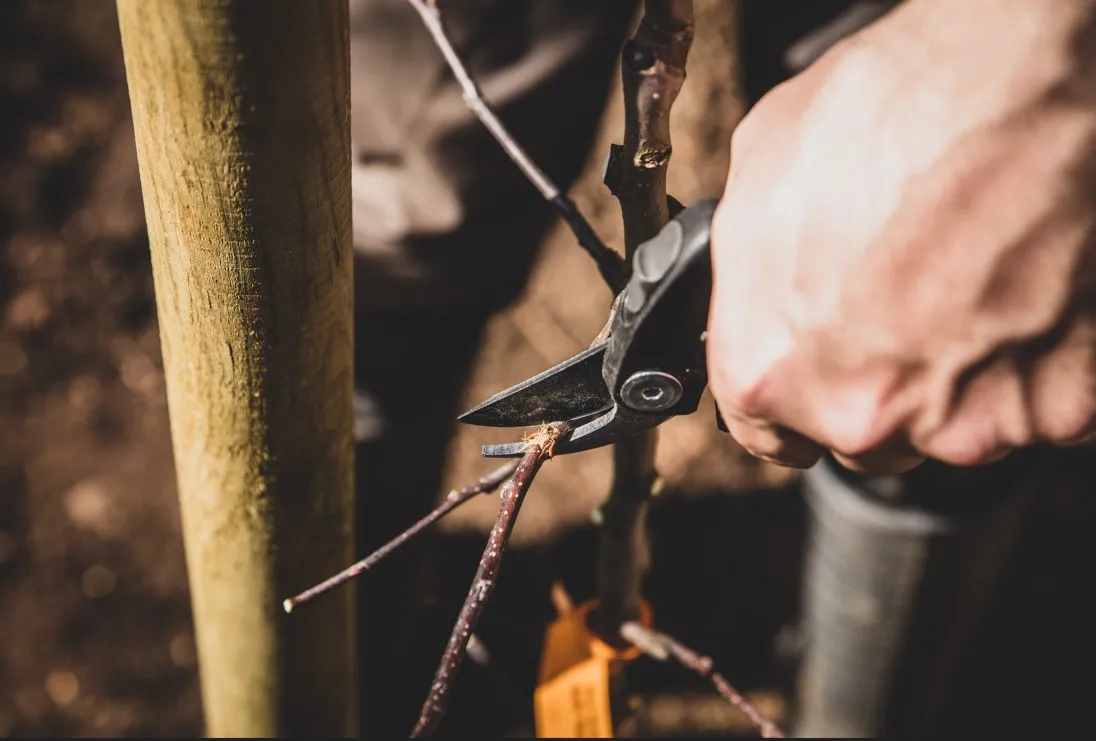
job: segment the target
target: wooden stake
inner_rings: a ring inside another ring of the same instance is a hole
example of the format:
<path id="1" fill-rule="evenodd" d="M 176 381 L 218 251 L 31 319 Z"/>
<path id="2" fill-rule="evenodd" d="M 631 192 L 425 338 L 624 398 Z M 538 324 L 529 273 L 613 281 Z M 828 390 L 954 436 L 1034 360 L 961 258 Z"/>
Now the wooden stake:
<path id="1" fill-rule="evenodd" d="M 346 3 L 317 0 L 117 0 L 152 259 L 178 485 L 198 649 L 207 734 L 214 736 L 344 736 L 356 734 L 353 590 L 342 590 L 289 621 L 281 611 L 281 598 L 319 580 L 353 560 L 352 299 L 348 9 Z"/>

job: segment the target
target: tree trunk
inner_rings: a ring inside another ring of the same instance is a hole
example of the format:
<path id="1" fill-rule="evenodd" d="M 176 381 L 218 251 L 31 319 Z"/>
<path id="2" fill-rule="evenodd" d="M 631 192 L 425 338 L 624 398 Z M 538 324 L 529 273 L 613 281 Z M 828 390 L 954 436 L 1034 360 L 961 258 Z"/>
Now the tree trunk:
<path id="1" fill-rule="evenodd" d="M 353 559 L 352 328 L 348 4 L 315 0 L 117 0 L 148 227 L 207 731 L 210 736 L 343 736 L 355 734 L 353 590 L 341 590 L 289 617 L 281 612 L 281 599 L 341 569 Z"/>

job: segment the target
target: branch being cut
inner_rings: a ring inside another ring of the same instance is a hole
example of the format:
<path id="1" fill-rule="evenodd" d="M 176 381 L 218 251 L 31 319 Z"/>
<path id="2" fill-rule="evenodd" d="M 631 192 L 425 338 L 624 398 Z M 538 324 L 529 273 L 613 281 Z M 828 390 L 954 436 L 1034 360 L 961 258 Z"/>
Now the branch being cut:
<path id="1" fill-rule="evenodd" d="M 512 461 L 487 474 L 471 485 L 450 491 L 443 503 L 407 529 L 369 555 L 337 574 L 293 597 L 284 600 L 283 607 L 286 613 L 291 612 L 294 608 L 368 570 L 426 528 L 450 512 L 478 495 L 492 492 L 514 473 L 518 466 L 518 461 Z"/>
<path id="2" fill-rule="evenodd" d="M 647 628 L 637 622 L 626 622 L 620 629 L 620 635 L 648 656 L 660 661 L 666 661 L 671 658 L 703 678 L 709 679 L 719 694 L 729 702 L 739 708 L 760 731 L 764 738 L 784 738 L 785 734 L 774 724 L 763 716 L 756 706 L 734 688 L 726 678 L 714 669 L 714 663 L 711 658 L 697 653 L 670 636 Z"/>
<path id="3" fill-rule="evenodd" d="M 475 80 L 471 77 L 447 35 L 442 18 L 435 0 L 408 0 L 409 4 L 417 11 L 453 73 L 462 90 L 465 102 L 545 200 L 551 203 L 566 222 L 583 248 L 595 261 L 601 275 L 615 295 L 623 289 L 626 279 L 626 268 L 619 254 L 606 246 L 568 196 L 559 189 L 510 134 L 486 101 Z"/>
<path id="4" fill-rule="evenodd" d="M 495 586 L 503 555 L 523 500 L 542 463 L 551 456 L 556 442 L 570 427 L 565 421 L 545 425 L 526 441 L 526 452 L 519 462 L 515 471 L 500 493 L 501 502 L 496 522 L 492 529 L 471 586 L 457 618 L 431 685 L 429 693 L 411 737 L 419 737 L 429 734 L 441 719 L 447 707 L 451 690 L 471 636 L 482 615 L 488 599 Z"/>
<path id="5" fill-rule="evenodd" d="M 622 54 L 622 73 L 625 103 L 625 132 L 623 145 L 613 145 L 604 181 L 620 204 L 625 234 L 626 259 L 630 261 L 639 245 L 656 235 L 671 217 L 666 188 L 666 175 L 671 152 L 670 113 L 685 78 L 685 66 L 693 35 L 693 0 L 646 0 L 643 17 L 633 37 L 625 44 Z M 654 464 L 657 435 L 655 431 L 615 443 L 613 485 L 602 511 L 602 528 L 599 557 L 599 607 L 593 619 L 596 628 L 606 636 L 616 636 L 622 623 L 638 618 L 641 583 L 649 561 L 645 522 L 649 499 L 660 484 Z"/>

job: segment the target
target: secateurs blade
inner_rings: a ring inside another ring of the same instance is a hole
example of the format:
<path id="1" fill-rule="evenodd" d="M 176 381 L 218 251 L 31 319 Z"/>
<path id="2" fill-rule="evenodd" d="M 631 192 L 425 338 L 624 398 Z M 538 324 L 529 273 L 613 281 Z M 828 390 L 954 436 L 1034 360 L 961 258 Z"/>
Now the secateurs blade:
<path id="1" fill-rule="evenodd" d="M 549 369 L 494 396 L 458 417 L 463 423 L 500 427 L 525 427 L 563 420 L 572 421 L 572 429 L 555 443 L 554 455 L 573 453 L 607 445 L 658 426 L 670 418 L 695 412 L 707 383 L 705 333 L 711 295 L 710 234 L 715 200 L 704 200 L 678 213 L 657 235 L 636 248 L 632 272 L 611 322 L 608 338 Z M 483 446 L 486 457 L 515 457 L 524 454 L 525 442 Z"/>

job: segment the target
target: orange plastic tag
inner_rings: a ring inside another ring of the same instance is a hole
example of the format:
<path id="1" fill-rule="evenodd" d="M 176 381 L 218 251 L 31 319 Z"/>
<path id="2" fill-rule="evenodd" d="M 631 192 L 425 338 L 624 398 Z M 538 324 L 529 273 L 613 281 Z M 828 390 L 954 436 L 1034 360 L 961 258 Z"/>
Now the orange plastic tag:
<path id="1" fill-rule="evenodd" d="M 635 658 L 639 652 L 633 649 L 617 650 L 601 640 L 587 628 L 587 617 L 596 603 L 591 601 L 562 613 L 548 628 L 545 638 L 538 683 L 534 698 L 535 723 L 537 738 L 612 738 L 613 730 L 610 697 L 610 684 L 619 664 Z M 643 603 L 641 620 L 647 625 L 651 620 L 649 606 Z"/>
<path id="2" fill-rule="evenodd" d="M 609 663 L 604 657 L 591 657 L 564 671 L 547 683 L 538 686 L 535 692 L 534 702 L 537 738 L 611 738 L 613 733 L 610 703 L 610 672 Z"/>

